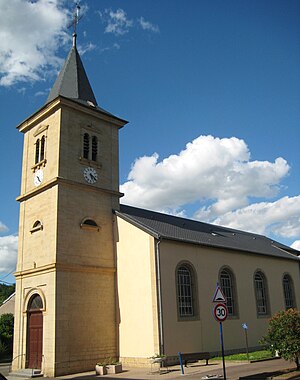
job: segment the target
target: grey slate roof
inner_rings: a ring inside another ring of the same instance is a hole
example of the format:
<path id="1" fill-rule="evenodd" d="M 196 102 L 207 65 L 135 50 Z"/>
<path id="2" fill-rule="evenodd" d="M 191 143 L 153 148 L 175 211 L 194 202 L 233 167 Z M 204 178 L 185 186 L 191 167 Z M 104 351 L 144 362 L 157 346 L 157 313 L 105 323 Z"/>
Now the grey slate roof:
<path id="1" fill-rule="evenodd" d="M 76 46 L 73 46 L 68 55 L 58 77 L 51 90 L 47 100 L 47 103 L 53 100 L 60 95 L 68 98 L 75 99 L 79 99 L 92 102 L 96 107 L 97 102 L 90 84 Z"/>
<path id="2" fill-rule="evenodd" d="M 298 260 L 299 251 L 293 249 L 278 242 L 272 240 L 264 236 L 197 221 L 194 220 L 181 218 L 148 210 L 133 207 L 120 204 L 120 211 L 114 211 L 117 215 L 158 239 L 166 239 L 207 246 L 242 251 L 287 259 Z"/>
<path id="3" fill-rule="evenodd" d="M 82 105 L 94 108 L 96 110 L 123 121 L 126 122 L 126 121 L 110 113 L 97 105 L 97 102 L 79 54 L 75 45 L 71 49 L 57 78 L 51 90 L 47 99 L 46 104 L 57 98 L 59 96 L 67 98 Z"/>

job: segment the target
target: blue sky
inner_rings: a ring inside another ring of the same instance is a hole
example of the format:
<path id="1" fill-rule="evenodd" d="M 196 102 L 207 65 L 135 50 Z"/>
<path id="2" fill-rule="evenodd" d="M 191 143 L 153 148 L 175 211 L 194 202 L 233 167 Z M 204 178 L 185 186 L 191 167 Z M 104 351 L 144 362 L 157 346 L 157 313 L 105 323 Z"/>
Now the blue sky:
<path id="1" fill-rule="evenodd" d="M 299 189 L 300 155 L 299 151 L 300 127 L 300 1 L 228 1 L 180 0 L 148 1 L 143 0 L 97 1 L 86 0 L 80 2 L 82 18 L 78 26 L 78 48 L 99 105 L 130 122 L 120 133 L 120 181 L 125 203 L 259 233 L 300 249 L 300 193 Z M 44 104 L 50 89 L 71 46 L 72 29 L 67 29 L 75 5 L 74 1 L 40 0 L 30 2 L 23 0 L 0 1 L 2 20 L 0 26 L 0 91 L 1 109 L 0 150 L 1 193 L 0 224 L 0 280 L 11 282 L 13 276 L 7 274 L 14 270 L 16 258 L 19 206 L 15 200 L 20 190 L 23 136 L 14 128 Z"/>

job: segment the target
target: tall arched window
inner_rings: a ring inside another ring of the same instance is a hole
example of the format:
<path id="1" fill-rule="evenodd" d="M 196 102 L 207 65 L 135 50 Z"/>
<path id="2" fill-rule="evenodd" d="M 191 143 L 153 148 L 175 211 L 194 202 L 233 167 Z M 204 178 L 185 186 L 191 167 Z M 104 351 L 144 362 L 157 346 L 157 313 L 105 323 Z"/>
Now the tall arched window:
<path id="1" fill-rule="evenodd" d="M 41 140 L 40 155 L 40 161 L 44 160 L 45 156 L 45 136 L 42 136 Z"/>
<path id="2" fill-rule="evenodd" d="M 285 274 L 283 278 L 283 289 L 284 293 L 285 309 L 294 308 L 295 306 L 294 293 L 293 282 L 291 277 L 287 274 Z"/>
<path id="3" fill-rule="evenodd" d="M 264 275 L 261 271 L 257 271 L 255 274 L 254 279 L 255 294 L 256 300 L 257 312 L 258 316 L 264 316 L 268 315 L 269 311 L 268 308 L 267 283 L 266 279 Z"/>
<path id="4" fill-rule="evenodd" d="M 196 278 L 193 268 L 188 264 L 185 263 L 178 266 L 176 270 L 177 295 L 178 314 L 180 319 L 191 318 L 195 317 L 197 315 L 196 294 L 196 287 L 195 278 Z"/>
<path id="5" fill-rule="evenodd" d="M 36 141 L 35 158 L 35 163 L 36 165 L 39 161 L 40 144 L 40 140 L 38 138 Z"/>
<path id="6" fill-rule="evenodd" d="M 93 136 L 92 139 L 92 160 L 95 161 L 97 160 L 98 146 L 98 140 L 96 136 Z"/>
<path id="7" fill-rule="evenodd" d="M 228 311 L 228 315 L 231 316 L 236 316 L 237 314 L 237 305 L 235 291 L 235 282 L 233 273 L 227 268 L 225 268 L 220 271 L 219 278 L 220 285 L 227 302 L 226 304 Z"/>
<path id="8" fill-rule="evenodd" d="M 41 138 L 42 139 L 37 139 L 35 145 L 35 164 L 37 164 L 44 160 L 45 158 L 45 146 L 46 138 L 44 134 Z"/>
<path id="9" fill-rule="evenodd" d="M 90 138 L 88 133 L 84 133 L 83 140 L 83 156 L 85 159 L 89 159 L 89 142 Z"/>

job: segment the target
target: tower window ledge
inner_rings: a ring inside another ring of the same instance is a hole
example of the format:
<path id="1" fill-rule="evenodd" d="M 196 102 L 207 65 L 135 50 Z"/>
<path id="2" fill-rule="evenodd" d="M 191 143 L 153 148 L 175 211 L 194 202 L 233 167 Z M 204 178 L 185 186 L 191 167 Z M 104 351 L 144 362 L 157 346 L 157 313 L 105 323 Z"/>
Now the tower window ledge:
<path id="1" fill-rule="evenodd" d="M 85 158 L 81 156 L 79 158 L 80 163 L 84 165 L 87 165 L 91 167 L 95 167 L 99 169 L 103 168 L 102 167 L 102 164 L 96 161 L 90 160 Z"/>
<path id="2" fill-rule="evenodd" d="M 34 172 L 40 168 L 43 167 L 45 167 L 47 161 L 48 160 L 44 159 L 42 160 L 36 164 L 31 167 L 31 170 Z"/>

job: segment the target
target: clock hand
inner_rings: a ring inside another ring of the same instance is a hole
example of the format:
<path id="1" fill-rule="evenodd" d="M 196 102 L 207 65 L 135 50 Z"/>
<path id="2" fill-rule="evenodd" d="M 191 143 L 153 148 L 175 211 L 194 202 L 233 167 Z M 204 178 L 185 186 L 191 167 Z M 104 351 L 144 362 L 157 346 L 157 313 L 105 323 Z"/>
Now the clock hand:
<path id="1" fill-rule="evenodd" d="M 91 180 L 92 178 L 95 182 L 96 181 L 96 177 L 92 174 L 90 174 Z"/>

